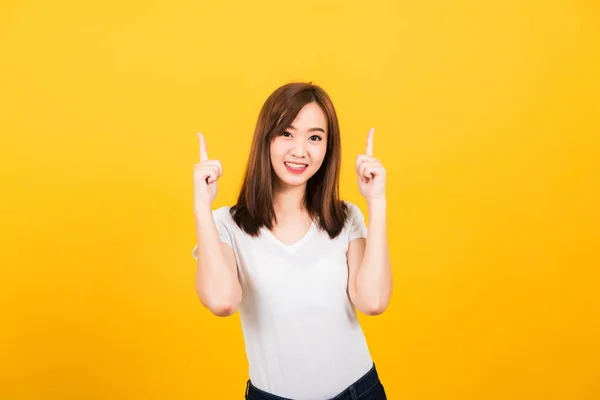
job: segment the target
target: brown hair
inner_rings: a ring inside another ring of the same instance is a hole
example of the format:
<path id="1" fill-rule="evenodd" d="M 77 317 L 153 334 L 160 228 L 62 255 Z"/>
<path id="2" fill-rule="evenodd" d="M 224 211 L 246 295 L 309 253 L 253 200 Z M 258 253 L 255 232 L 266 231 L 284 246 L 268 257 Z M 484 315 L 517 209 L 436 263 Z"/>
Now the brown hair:
<path id="1" fill-rule="evenodd" d="M 348 212 L 346 205 L 339 197 L 339 175 L 341 163 L 341 141 L 338 120 L 334 107 L 328 94 L 320 87 L 311 83 L 294 82 L 279 87 L 268 97 L 259 114 L 251 146 L 251 150 L 237 204 L 231 208 L 232 218 L 241 229 L 252 236 L 257 236 L 262 226 L 272 230 L 276 218 L 273 203 L 274 172 L 270 161 L 270 143 L 278 135 L 284 132 L 292 123 L 302 108 L 308 103 L 315 102 L 321 107 L 328 121 L 328 134 L 326 154 L 323 163 L 317 172 L 308 180 L 304 202 L 307 210 L 319 228 L 324 230 L 334 239 L 341 231 L 346 220 Z"/>

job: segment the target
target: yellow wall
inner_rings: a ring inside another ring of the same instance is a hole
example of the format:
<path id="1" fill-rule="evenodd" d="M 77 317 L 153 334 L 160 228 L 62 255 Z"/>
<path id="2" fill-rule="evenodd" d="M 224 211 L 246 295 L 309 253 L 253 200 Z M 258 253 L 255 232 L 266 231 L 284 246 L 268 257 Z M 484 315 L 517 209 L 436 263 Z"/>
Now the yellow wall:
<path id="1" fill-rule="evenodd" d="M 247 368 L 238 316 L 220 320 L 201 307 L 194 290 L 195 263 L 190 254 L 195 240 L 192 203 L 192 165 L 198 161 L 197 130 L 206 134 L 210 158 L 221 158 L 225 170 L 215 207 L 235 201 L 257 113 L 270 91 L 291 80 L 313 80 L 330 92 L 339 112 L 344 139 L 343 196 L 367 210 L 358 192 L 353 167 L 354 156 L 363 150 L 368 127 L 375 125 L 375 153 L 389 170 L 389 223 L 396 292 L 389 310 L 379 318 L 360 317 L 390 399 L 529 399 L 600 399 L 599 257 L 600 7 L 593 1 L 419 1 L 356 2 L 338 1 L 181 2 L 109 1 L 100 2 L 12 0 L 0 5 L 0 160 L 1 166 L 0 399 L 242 399 Z"/>

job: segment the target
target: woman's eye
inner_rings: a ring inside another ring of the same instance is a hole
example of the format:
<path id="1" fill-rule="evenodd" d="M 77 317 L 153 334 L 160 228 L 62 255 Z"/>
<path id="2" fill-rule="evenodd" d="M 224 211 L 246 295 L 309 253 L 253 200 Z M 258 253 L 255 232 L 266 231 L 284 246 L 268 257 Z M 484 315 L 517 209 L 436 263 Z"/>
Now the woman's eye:
<path id="1" fill-rule="evenodd" d="M 314 135 L 309 138 L 312 141 L 320 141 L 321 139 L 321 137 L 317 135 Z"/>
<path id="2" fill-rule="evenodd" d="M 281 136 L 287 137 L 291 137 L 291 133 L 290 133 L 286 131 L 282 133 Z"/>

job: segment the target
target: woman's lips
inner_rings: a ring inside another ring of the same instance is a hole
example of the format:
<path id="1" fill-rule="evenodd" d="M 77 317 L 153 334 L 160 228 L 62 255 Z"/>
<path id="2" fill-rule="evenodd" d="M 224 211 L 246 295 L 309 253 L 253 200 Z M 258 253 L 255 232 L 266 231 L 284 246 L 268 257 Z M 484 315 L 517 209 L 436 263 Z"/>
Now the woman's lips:
<path id="1" fill-rule="evenodd" d="M 290 172 L 296 174 L 300 174 L 303 172 L 307 169 L 307 165 L 306 164 L 285 162 L 286 169 Z"/>

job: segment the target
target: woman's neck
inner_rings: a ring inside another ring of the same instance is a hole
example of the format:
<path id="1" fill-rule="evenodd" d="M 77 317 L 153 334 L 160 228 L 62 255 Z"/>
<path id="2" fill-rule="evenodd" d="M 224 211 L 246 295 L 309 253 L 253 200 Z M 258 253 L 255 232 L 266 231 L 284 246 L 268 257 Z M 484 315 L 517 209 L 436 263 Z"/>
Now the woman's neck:
<path id="1" fill-rule="evenodd" d="M 280 213 L 285 214 L 295 213 L 305 210 L 304 200 L 306 188 L 306 184 L 301 186 L 289 187 L 279 187 L 274 189 L 273 198 L 274 209 L 276 214 Z"/>

